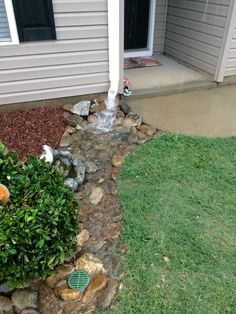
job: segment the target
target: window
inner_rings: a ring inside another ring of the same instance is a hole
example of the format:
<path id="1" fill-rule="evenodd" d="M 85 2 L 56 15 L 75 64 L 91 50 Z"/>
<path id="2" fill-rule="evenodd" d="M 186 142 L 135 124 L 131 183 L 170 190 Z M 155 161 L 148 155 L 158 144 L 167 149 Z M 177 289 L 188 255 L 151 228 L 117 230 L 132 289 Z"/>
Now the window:
<path id="1" fill-rule="evenodd" d="M 49 40 L 56 39 L 55 27 L 52 0 L 12 0 L 14 8 L 17 26 L 19 38 L 20 42 L 33 41 Z"/>
<path id="2" fill-rule="evenodd" d="M 52 0 L 0 0 L 0 45 L 18 44 L 20 40 L 20 42 L 36 41 L 48 40 L 52 40 L 56 39 L 55 27 Z"/>
<path id="3" fill-rule="evenodd" d="M 0 0 L 0 45 L 13 44 L 17 44 L 19 43 L 16 25 L 15 19 L 14 12 L 11 0 Z"/>

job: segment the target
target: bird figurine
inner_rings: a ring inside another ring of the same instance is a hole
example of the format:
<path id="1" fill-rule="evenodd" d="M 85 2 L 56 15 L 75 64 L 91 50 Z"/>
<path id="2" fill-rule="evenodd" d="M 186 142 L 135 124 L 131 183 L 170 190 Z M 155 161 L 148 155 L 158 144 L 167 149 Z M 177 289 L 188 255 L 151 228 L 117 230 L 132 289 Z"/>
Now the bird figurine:
<path id="1" fill-rule="evenodd" d="M 48 163 L 52 164 L 54 158 L 53 157 L 53 150 L 50 146 L 46 145 L 43 145 L 43 152 L 41 156 L 40 155 L 40 159 L 43 159 Z"/>
<path id="2" fill-rule="evenodd" d="M 5 185 L 1 184 L 0 185 L 0 202 L 4 203 L 5 204 L 9 201 L 10 197 L 10 195 L 9 191 Z"/>

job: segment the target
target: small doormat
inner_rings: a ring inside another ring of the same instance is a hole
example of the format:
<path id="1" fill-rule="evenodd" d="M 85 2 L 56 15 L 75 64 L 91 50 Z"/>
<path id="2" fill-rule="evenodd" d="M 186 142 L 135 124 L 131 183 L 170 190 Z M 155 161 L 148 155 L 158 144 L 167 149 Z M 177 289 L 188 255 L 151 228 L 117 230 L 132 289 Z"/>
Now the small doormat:
<path id="1" fill-rule="evenodd" d="M 160 66 L 161 64 L 160 62 L 152 58 L 149 58 L 138 57 L 134 58 L 125 58 L 124 61 L 124 68 L 125 70 L 137 68 L 147 67 Z"/>

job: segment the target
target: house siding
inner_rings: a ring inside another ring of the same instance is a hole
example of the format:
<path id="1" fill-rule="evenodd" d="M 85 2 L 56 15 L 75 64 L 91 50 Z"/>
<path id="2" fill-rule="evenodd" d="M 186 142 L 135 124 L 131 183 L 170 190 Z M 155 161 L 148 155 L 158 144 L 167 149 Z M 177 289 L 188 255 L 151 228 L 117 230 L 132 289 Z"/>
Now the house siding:
<path id="1" fill-rule="evenodd" d="M 4 104 L 72 96 L 94 93 L 105 92 L 109 88 L 108 71 L 109 67 L 108 58 L 108 31 L 107 0 L 53 0 L 54 15 L 56 28 L 57 41 L 49 41 L 22 43 L 16 46 L 1 46 L 0 53 L 0 104 Z"/>
<path id="2" fill-rule="evenodd" d="M 154 41 L 153 48 L 153 52 L 158 54 L 163 52 L 164 44 L 165 32 L 166 24 L 167 6 L 168 0 L 156 0 L 155 22 L 154 35 Z"/>
<path id="3" fill-rule="evenodd" d="M 235 26 L 232 38 L 230 45 L 229 53 L 226 64 L 225 75 L 226 76 L 236 75 L 236 20 L 235 22 Z"/>
<path id="4" fill-rule="evenodd" d="M 7 18 L 5 5 L 4 0 L 0 0 L 0 42 L 5 41 L 11 41 L 11 37 L 9 27 Z"/>
<path id="5" fill-rule="evenodd" d="M 218 61 L 221 52 L 221 48 L 223 41 L 231 0 L 210 0 L 206 1 L 198 0 L 185 0 L 181 1 L 175 0 L 168 0 L 168 9 L 166 29 L 166 34 L 164 48 L 164 52 L 173 57 L 185 63 L 203 70 L 212 74 L 215 74 Z"/>

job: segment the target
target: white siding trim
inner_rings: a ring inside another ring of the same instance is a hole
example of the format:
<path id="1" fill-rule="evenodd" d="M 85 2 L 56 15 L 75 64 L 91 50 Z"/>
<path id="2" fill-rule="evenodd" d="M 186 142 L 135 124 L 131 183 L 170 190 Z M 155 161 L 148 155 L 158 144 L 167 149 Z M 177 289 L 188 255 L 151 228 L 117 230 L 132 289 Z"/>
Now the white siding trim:
<path id="1" fill-rule="evenodd" d="M 5 4 L 6 11 L 7 15 L 8 22 L 11 36 L 11 41 L 5 42 L 0 42 L 0 46 L 11 45 L 15 45 L 19 44 L 18 32 L 17 29 L 15 17 L 12 1 L 13 0 L 4 0 Z"/>
<path id="2" fill-rule="evenodd" d="M 234 27 L 236 18 L 236 1 L 232 0 L 230 5 L 228 18 L 227 25 L 226 25 L 224 38 L 222 44 L 221 54 L 219 58 L 214 79 L 215 79 L 216 82 L 223 82 L 225 74 L 226 66 L 228 57 L 230 50 L 230 46 L 232 39 L 234 31 Z"/>

